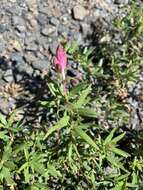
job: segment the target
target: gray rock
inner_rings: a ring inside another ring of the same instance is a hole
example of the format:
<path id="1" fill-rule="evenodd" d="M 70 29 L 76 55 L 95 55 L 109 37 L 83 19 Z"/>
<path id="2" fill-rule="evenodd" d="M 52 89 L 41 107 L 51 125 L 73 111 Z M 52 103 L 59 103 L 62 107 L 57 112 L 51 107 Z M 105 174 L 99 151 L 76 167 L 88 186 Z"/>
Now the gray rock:
<path id="1" fill-rule="evenodd" d="M 3 76 L 0 76 L 0 82 L 0 86 L 3 87 L 7 84 L 7 82 L 1 78 Z"/>
<path id="2" fill-rule="evenodd" d="M 56 38 L 49 37 L 47 40 L 48 43 L 52 43 L 54 41 L 52 40 Z"/>
<path id="3" fill-rule="evenodd" d="M 22 1 L 18 2 L 19 6 L 23 8 L 24 10 L 28 10 L 27 5 L 25 1 Z"/>
<path id="4" fill-rule="evenodd" d="M 42 35 L 47 36 L 48 36 L 54 33 L 55 35 L 56 31 L 56 28 L 54 26 L 50 25 L 49 25 L 44 28 L 42 28 L 41 33 Z"/>
<path id="5" fill-rule="evenodd" d="M 59 21 L 57 18 L 52 17 L 50 21 L 50 25 L 51 24 L 54 26 L 58 26 L 60 22 Z"/>
<path id="6" fill-rule="evenodd" d="M 31 66 L 28 65 L 24 62 L 21 63 L 23 64 L 19 64 L 17 65 L 18 69 L 19 72 L 23 72 L 29 75 L 32 75 L 33 74 L 33 70 Z"/>
<path id="7" fill-rule="evenodd" d="M 74 7 L 73 10 L 73 15 L 74 19 L 79 20 L 84 20 L 84 19 L 89 13 L 89 11 L 82 6 L 80 5 L 78 5 Z"/>
<path id="8" fill-rule="evenodd" d="M 115 3 L 118 4 L 122 4 L 127 5 L 129 2 L 129 0 L 115 0 Z"/>
<path id="9" fill-rule="evenodd" d="M 27 45 L 33 43 L 35 43 L 36 39 L 36 36 L 38 35 L 34 34 L 33 34 L 29 32 L 27 32 L 26 36 L 27 34 L 27 36 L 25 40 L 24 39 L 24 44 Z"/>
<path id="10" fill-rule="evenodd" d="M 82 44 L 83 43 L 83 39 L 81 33 L 78 32 L 73 34 L 74 39 L 77 40 L 79 44 Z M 77 39 L 78 39 L 78 40 Z"/>
<path id="11" fill-rule="evenodd" d="M 44 6 L 41 2 L 41 4 L 39 8 L 39 12 L 44 14 L 48 15 L 50 11 L 48 6 Z"/>
<path id="12" fill-rule="evenodd" d="M 27 20 L 29 25 L 27 26 L 29 30 L 35 33 L 36 32 L 37 34 L 37 30 L 39 29 L 39 26 L 37 20 L 36 20 L 34 16 L 33 18 L 33 16 L 29 14 L 27 17 Z"/>
<path id="13" fill-rule="evenodd" d="M 42 44 L 44 49 L 47 50 L 49 49 L 49 43 L 44 43 Z"/>
<path id="14" fill-rule="evenodd" d="M 67 26 L 65 26 L 61 24 L 60 24 L 58 28 L 58 34 L 61 35 L 62 33 L 66 33 L 70 30 L 69 29 L 65 27 Z"/>
<path id="15" fill-rule="evenodd" d="M 4 33 L 7 29 L 6 25 L 2 24 L 0 24 L 0 33 Z"/>
<path id="16" fill-rule="evenodd" d="M 95 9 L 94 13 L 93 13 L 95 21 L 96 20 L 100 18 L 106 18 L 107 14 L 107 12 L 105 11 L 103 11 L 99 9 Z M 108 16 L 109 18 L 109 15 Z"/>
<path id="17" fill-rule="evenodd" d="M 22 11 L 20 7 L 15 4 L 15 5 L 8 7 L 7 7 L 6 11 L 11 14 L 13 14 L 13 12 L 16 16 L 17 15 L 21 16 Z"/>
<path id="18" fill-rule="evenodd" d="M 13 73 L 11 69 L 8 69 L 5 73 L 3 77 L 6 82 L 12 82 L 13 80 Z"/>
<path id="19" fill-rule="evenodd" d="M 0 97 L 0 112 L 1 112 L 6 115 L 10 114 L 9 113 L 9 108 L 8 101 L 4 98 Z"/>
<path id="20" fill-rule="evenodd" d="M 35 53 L 31 51 L 26 51 L 25 56 L 24 54 L 24 59 L 26 63 L 31 64 L 31 63 L 36 61 L 38 59 L 35 57 Z"/>
<path id="21" fill-rule="evenodd" d="M 68 15 L 63 15 L 61 19 L 63 25 L 67 25 L 69 22 L 69 20 Z"/>
<path id="22" fill-rule="evenodd" d="M 9 96 L 8 102 L 8 106 L 10 110 L 11 110 L 15 109 L 16 105 L 16 100 L 14 98 L 10 97 Z"/>
<path id="23" fill-rule="evenodd" d="M 80 25 L 82 34 L 85 36 L 89 33 L 90 33 L 91 29 L 89 24 L 85 23 L 81 23 Z"/>
<path id="24" fill-rule="evenodd" d="M 45 25 L 49 22 L 48 21 L 47 15 L 41 14 L 40 13 L 37 17 L 37 20 L 40 25 Z"/>
<path id="25" fill-rule="evenodd" d="M 113 0 L 106 0 L 105 2 L 109 4 L 113 3 Z"/>
<path id="26" fill-rule="evenodd" d="M 17 25 L 16 28 L 19 32 L 24 32 L 26 29 L 27 28 L 23 25 Z"/>
<path id="27" fill-rule="evenodd" d="M 18 16 L 13 16 L 12 19 L 12 24 L 13 26 L 20 25 L 24 25 L 24 21 L 23 18 L 22 18 Z"/>
<path id="28" fill-rule="evenodd" d="M 37 45 L 34 43 L 32 43 L 28 44 L 28 42 L 25 48 L 26 51 L 34 51 L 32 52 L 37 51 Z"/>
<path id="29" fill-rule="evenodd" d="M 4 45 L 6 44 L 0 43 L 0 53 L 2 53 L 5 49 L 6 46 Z"/>
<path id="30" fill-rule="evenodd" d="M 26 33 L 24 32 L 19 32 L 18 29 L 15 33 L 17 37 L 23 40 L 26 38 Z"/>
<path id="31" fill-rule="evenodd" d="M 32 67 L 35 69 L 42 71 L 48 71 L 50 66 L 50 62 L 47 60 L 39 60 L 36 62 L 32 62 Z"/>
<path id="32" fill-rule="evenodd" d="M 18 52 L 15 52 L 11 54 L 10 57 L 11 61 L 19 63 L 23 62 L 23 58 L 22 54 Z"/>
<path id="33" fill-rule="evenodd" d="M 0 88 L 2 83 L 3 85 L 2 75 L 3 77 L 3 72 L 4 71 L 0 70 Z"/>
<path id="34" fill-rule="evenodd" d="M 37 13 L 37 0 L 29 0 L 31 1 L 27 0 L 26 2 L 28 7 L 29 12 L 30 10 L 35 16 Z"/>
<path id="35" fill-rule="evenodd" d="M 131 129 L 138 130 L 139 126 L 140 126 L 140 122 L 137 114 L 135 109 L 132 110 L 132 111 L 130 124 L 131 124 L 130 128 L 131 126 Z"/>
<path id="36" fill-rule="evenodd" d="M 48 49 L 49 46 L 49 43 L 47 42 L 48 40 L 47 38 L 45 38 L 45 36 L 43 36 L 42 35 L 38 37 L 38 39 L 37 39 L 37 43 L 39 47 L 44 47 L 45 49 Z M 46 47 L 46 48 L 45 47 Z"/>
<path id="37" fill-rule="evenodd" d="M 25 62 L 22 55 L 19 53 L 14 53 L 11 55 L 11 59 L 14 63 L 15 61 L 15 68 L 16 68 L 18 73 L 24 72 L 28 74 L 31 74 L 31 72 L 29 68 L 27 67 L 29 67 Z M 21 78 L 20 76 L 19 79 Z"/>
<path id="38" fill-rule="evenodd" d="M 56 50 L 59 44 L 59 42 L 57 41 L 52 41 L 54 42 L 50 44 L 49 48 L 50 52 L 54 55 L 56 54 Z"/>

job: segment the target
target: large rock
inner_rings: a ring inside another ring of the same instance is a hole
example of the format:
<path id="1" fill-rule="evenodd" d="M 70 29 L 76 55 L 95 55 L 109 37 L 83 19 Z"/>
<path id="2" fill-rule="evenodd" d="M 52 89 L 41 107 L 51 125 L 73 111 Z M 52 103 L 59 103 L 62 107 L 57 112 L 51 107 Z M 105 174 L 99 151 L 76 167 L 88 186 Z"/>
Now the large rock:
<path id="1" fill-rule="evenodd" d="M 74 7 L 73 10 L 73 15 L 74 19 L 79 20 L 84 20 L 84 19 L 89 13 L 89 11 L 82 6 L 80 5 L 78 5 Z"/>

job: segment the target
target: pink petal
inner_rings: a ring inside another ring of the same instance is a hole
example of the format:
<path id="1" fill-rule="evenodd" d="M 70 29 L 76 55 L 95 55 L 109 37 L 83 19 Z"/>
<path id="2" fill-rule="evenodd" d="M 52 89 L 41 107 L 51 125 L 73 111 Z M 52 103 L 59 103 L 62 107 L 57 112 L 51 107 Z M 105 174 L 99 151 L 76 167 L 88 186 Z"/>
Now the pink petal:
<path id="1" fill-rule="evenodd" d="M 53 61 L 54 65 L 58 72 L 61 72 L 62 70 L 59 62 L 57 58 L 55 57 Z"/>
<path id="2" fill-rule="evenodd" d="M 58 72 L 60 72 L 62 75 L 64 80 L 65 78 L 65 71 L 67 63 L 67 55 L 62 46 L 61 45 L 59 46 L 58 47 L 56 51 L 56 56 L 53 61 L 53 63 Z"/>
<path id="3" fill-rule="evenodd" d="M 56 54 L 56 56 L 60 63 L 62 68 L 65 69 L 67 62 L 67 57 L 66 53 L 63 48 L 62 46 L 58 46 Z"/>

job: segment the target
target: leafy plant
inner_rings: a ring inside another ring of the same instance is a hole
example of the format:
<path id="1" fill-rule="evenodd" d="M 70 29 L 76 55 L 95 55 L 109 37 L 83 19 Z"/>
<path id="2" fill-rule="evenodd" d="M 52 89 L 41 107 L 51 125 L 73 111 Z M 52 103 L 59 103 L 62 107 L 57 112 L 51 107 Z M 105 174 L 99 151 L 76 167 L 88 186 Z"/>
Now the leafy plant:
<path id="1" fill-rule="evenodd" d="M 17 110 L 7 117 L 0 113 L 0 189 L 6 189 L 15 190 L 19 189 L 30 190 L 48 190 L 52 189 L 61 190 L 71 189 L 80 190 L 86 189 L 101 190 L 114 190 L 139 189 L 142 183 L 143 158 L 142 133 L 137 134 L 133 131 L 128 130 L 124 130 L 130 122 L 130 106 L 127 100 L 128 96 L 128 88 L 131 83 L 135 83 L 139 75 L 140 70 L 142 67 L 142 31 L 143 27 L 142 8 L 135 3 L 133 3 L 130 13 L 126 16 L 114 24 L 123 32 L 122 43 L 114 43 L 114 38 L 112 44 L 98 44 L 98 47 L 81 47 L 77 42 L 69 43 L 64 43 L 64 49 L 62 46 L 58 47 L 54 61 L 55 71 L 58 73 L 57 80 L 53 80 L 47 76 L 46 78 L 50 99 L 45 101 L 40 101 L 40 105 L 46 108 L 52 118 L 49 117 L 49 123 L 41 125 L 40 129 L 25 124 L 17 120 Z M 72 80 L 78 76 L 69 77 L 66 71 L 68 70 L 67 57 L 68 52 L 72 61 L 79 64 L 82 69 L 82 76 L 85 81 L 79 81 L 77 85 L 72 85 Z"/>

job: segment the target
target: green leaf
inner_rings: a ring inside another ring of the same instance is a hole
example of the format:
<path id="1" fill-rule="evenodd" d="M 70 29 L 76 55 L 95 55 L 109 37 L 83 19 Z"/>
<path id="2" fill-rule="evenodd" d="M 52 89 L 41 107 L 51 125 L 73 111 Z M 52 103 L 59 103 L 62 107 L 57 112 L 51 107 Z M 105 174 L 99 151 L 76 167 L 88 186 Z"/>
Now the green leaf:
<path id="1" fill-rule="evenodd" d="M 49 78 L 47 79 L 48 83 L 47 84 L 51 93 L 53 96 L 58 96 L 56 95 L 60 94 L 59 88 L 58 84 Z"/>
<path id="2" fill-rule="evenodd" d="M 0 134 L 0 139 L 2 139 L 4 141 L 8 141 L 10 137 L 7 135 L 6 136 L 7 132 L 8 131 L 1 131 Z"/>
<path id="3" fill-rule="evenodd" d="M 73 161 L 72 160 L 73 147 L 73 145 L 71 144 L 69 145 L 68 158 L 69 162 Z"/>
<path id="4" fill-rule="evenodd" d="M 109 135 L 108 135 L 104 141 L 103 145 L 104 144 L 105 145 L 111 142 L 112 139 L 115 132 L 117 128 L 113 128 Z"/>
<path id="5" fill-rule="evenodd" d="M 0 121 L 3 125 L 7 125 L 6 117 L 0 113 Z"/>
<path id="6" fill-rule="evenodd" d="M 111 147 L 113 148 L 111 150 L 115 153 L 121 156 L 126 157 L 126 158 L 130 156 L 131 155 L 122 150 L 115 147 Z"/>
<path id="7" fill-rule="evenodd" d="M 31 163 L 31 168 L 37 173 L 42 175 L 46 177 L 45 174 L 45 170 L 44 165 L 38 162 L 39 161 L 35 162 L 33 160 L 33 163 Z"/>
<path id="8" fill-rule="evenodd" d="M 127 173 L 127 174 L 122 175 L 116 178 L 116 181 L 120 181 L 124 179 L 127 179 L 130 174 L 131 173 Z"/>
<path id="9" fill-rule="evenodd" d="M 4 149 L 3 157 L 2 158 L 3 162 L 5 162 L 10 159 L 10 158 L 12 155 L 12 149 L 10 145 L 7 145 Z"/>
<path id="10" fill-rule="evenodd" d="M 14 121 L 15 123 L 15 119 L 18 112 L 18 109 L 14 109 L 16 110 L 13 110 L 9 118 L 8 119 L 8 127 L 10 127 L 13 123 Z"/>
<path id="11" fill-rule="evenodd" d="M 26 184 L 27 182 L 28 184 L 31 178 L 31 174 L 29 172 L 29 168 L 27 166 L 24 170 L 24 175 Z"/>
<path id="12" fill-rule="evenodd" d="M 118 184 L 113 188 L 110 190 L 128 190 L 126 187 L 126 181 L 120 181 L 122 182 L 118 182 Z"/>
<path id="13" fill-rule="evenodd" d="M 52 190 L 48 187 L 47 186 L 47 185 L 39 183 L 34 183 L 33 186 L 34 187 L 40 188 L 42 190 Z"/>
<path id="14" fill-rule="evenodd" d="M 47 165 L 48 173 L 50 173 L 53 177 L 57 178 L 58 177 L 62 177 L 61 173 L 60 172 L 56 170 L 55 166 L 54 166 L 50 164 Z"/>
<path id="15" fill-rule="evenodd" d="M 139 184 L 135 184 L 127 183 L 127 185 L 126 183 L 127 187 L 138 188 L 139 186 Z M 140 190 L 142 190 L 141 188 Z"/>
<path id="16" fill-rule="evenodd" d="M 124 167 L 123 165 L 125 164 L 119 160 L 121 159 L 119 158 L 112 153 L 109 154 L 109 152 L 106 157 L 106 159 L 112 164 L 110 165 L 117 167 L 115 168 L 120 168 L 121 169 L 125 172 L 127 173 L 128 172 Z"/>
<path id="17" fill-rule="evenodd" d="M 9 169 L 5 167 L 3 167 L 2 172 L 3 175 L 5 179 L 9 185 L 14 185 L 15 184 L 11 176 Z"/>
<path id="18" fill-rule="evenodd" d="M 90 92 L 91 90 L 91 84 L 88 88 L 82 91 L 79 98 L 74 104 L 75 109 L 77 109 L 81 107 L 85 102 L 86 98 Z"/>
<path id="19" fill-rule="evenodd" d="M 125 132 L 121 134 L 114 138 L 111 142 L 115 144 L 123 138 L 126 133 Z"/>
<path id="20" fill-rule="evenodd" d="M 29 153 L 27 148 L 24 148 L 24 152 L 26 160 L 28 160 L 29 159 L 30 153 Z"/>
<path id="21" fill-rule="evenodd" d="M 79 84 L 72 89 L 69 93 L 69 97 L 71 97 L 71 98 L 75 95 L 76 95 L 88 85 L 85 83 L 81 83 Z"/>
<path id="22" fill-rule="evenodd" d="M 78 113 L 82 116 L 94 118 L 97 118 L 97 113 L 95 112 L 96 111 L 89 108 L 79 108 L 78 111 Z"/>
<path id="23" fill-rule="evenodd" d="M 27 162 L 25 163 L 19 168 L 18 173 L 19 173 L 23 170 L 29 166 L 29 163 Z"/>
<path id="24" fill-rule="evenodd" d="M 4 190 L 2 185 L 0 185 L 0 190 Z"/>
<path id="25" fill-rule="evenodd" d="M 80 128 L 77 126 L 75 126 L 74 129 L 78 135 L 90 145 L 96 149 L 99 150 L 99 148 L 98 147 L 92 139 Z"/>
<path id="26" fill-rule="evenodd" d="M 55 131 L 58 130 L 59 130 L 64 127 L 67 126 L 68 123 L 70 118 L 68 118 L 70 117 L 66 115 L 58 121 L 57 124 L 49 129 L 44 138 L 44 140 L 51 134 Z"/>
<path id="27" fill-rule="evenodd" d="M 15 148 L 14 153 L 16 154 L 20 152 L 20 151 L 24 151 L 24 149 L 29 149 L 32 145 L 33 147 L 33 142 L 26 142 L 22 143 L 16 147 Z"/>
<path id="28" fill-rule="evenodd" d="M 8 161 L 4 163 L 4 167 L 5 166 L 10 169 L 13 170 L 14 170 L 16 166 L 13 161 Z"/>
<path id="29" fill-rule="evenodd" d="M 89 124 L 91 123 L 86 123 L 84 124 L 82 123 L 77 126 L 83 130 L 88 130 L 86 129 L 90 128 L 94 126 Z"/>

